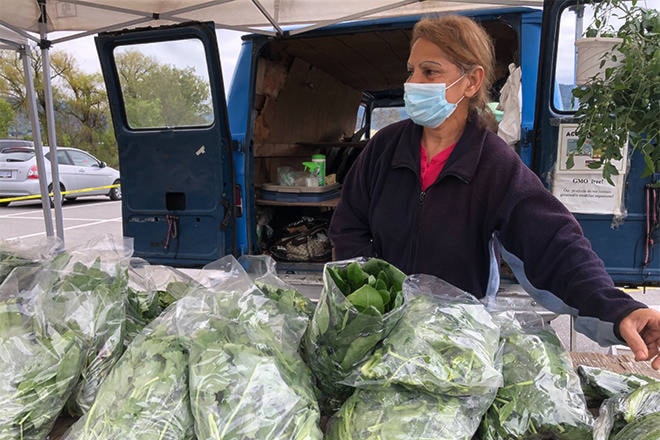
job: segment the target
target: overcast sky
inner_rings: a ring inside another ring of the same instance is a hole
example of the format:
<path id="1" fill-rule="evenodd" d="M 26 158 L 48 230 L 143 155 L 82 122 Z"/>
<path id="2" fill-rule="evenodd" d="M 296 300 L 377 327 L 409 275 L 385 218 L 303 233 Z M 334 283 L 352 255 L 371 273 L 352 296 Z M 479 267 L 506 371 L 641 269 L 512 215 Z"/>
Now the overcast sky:
<path id="1" fill-rule="evenodd" d="M 79 68 L 86 72 L 100 72 L 100 66 L 98 57 L 94 43 L 93 36 L 90 36 L 54 44 L 51 51 L 64 51 L 74 56 L 78 64 Z M 234 69 L 240 50 L 242 33 L 228 30 L 216 30 L 223 72 L 223 79 L 225 83 L 225 91 L 228 91 L 229 84 L 233 76 Z M 71 33 L 51 33 L 48 38 L 54 41 Z"/>

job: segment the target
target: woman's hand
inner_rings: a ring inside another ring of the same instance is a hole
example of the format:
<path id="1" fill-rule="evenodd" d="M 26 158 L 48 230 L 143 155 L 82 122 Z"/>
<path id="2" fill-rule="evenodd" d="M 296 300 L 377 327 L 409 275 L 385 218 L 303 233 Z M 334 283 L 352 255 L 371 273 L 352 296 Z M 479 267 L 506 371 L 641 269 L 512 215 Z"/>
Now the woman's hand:
<path id="1" fill-rule="evenodd" d="M 653 369 L 660 370 L 660 311 L 650 308 L 635 309 L 620 322 L 619 328 L 619 332 L 634 354 L 635 360 L 640 361 L 651 360 Z"/>

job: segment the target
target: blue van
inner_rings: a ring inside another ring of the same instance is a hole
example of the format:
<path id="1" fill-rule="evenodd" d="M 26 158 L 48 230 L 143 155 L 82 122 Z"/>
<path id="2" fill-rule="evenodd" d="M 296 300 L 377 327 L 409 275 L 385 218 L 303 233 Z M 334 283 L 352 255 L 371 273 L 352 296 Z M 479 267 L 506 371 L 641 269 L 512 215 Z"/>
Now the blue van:
<path id="1" fill-rule="evenodd" d="M 134 254 L 156 264 L 198 267 L 226 255 L 269 253 L 281 263 L 278 268 L 291 271 L 318 270 L 332 255 L 325 228 L 336 204 L 343 176 L 373 133 L 386 124 L 406 117 L 402 99 L 411 30 L 419 15 L 349 22 L 300 33 L 245 35 L 229 92 L 225 94 L 214 25 L 208 22 L 100 33 L 96 40 L 112 114 L 122 172 L 122 210 L 124 235 L 134 239 Z M 526 7 L 487 8 L 462 12 L 477 19 L 494 39 L 499 87 L 491 91 L 496 97 L 517 68 L 520 74 L 516 137 L 509 143 L 557 196 L 600 190 L 590 180 L 593 176 L 564 168 L 565 155 L 574 143 L 574 122 L 570 90 L 575 87 L 573 55 L 583 10 L 576 0 L 546 1 L 544 10 Z M 597 197 L 587 210 L 574 204 L 572 209 L 616 283 L 638 285 L 660 282 L 660 262 L 652 257 L 659 216 L 648 227 L 647 186 L 655 177 L 641 178 L 642 161 L 633 154 L 627 165 L 627 178 L 612 190 L 616 203 L 601 203 Z M 310 186 L 303 164 L 319 153 L 325 157 L 326 186 Z M 147 73 L 132 69 L 132 60 L 148 61 L 154 67 Z M 578 198 L 565 197 L 568 205 Z"/>

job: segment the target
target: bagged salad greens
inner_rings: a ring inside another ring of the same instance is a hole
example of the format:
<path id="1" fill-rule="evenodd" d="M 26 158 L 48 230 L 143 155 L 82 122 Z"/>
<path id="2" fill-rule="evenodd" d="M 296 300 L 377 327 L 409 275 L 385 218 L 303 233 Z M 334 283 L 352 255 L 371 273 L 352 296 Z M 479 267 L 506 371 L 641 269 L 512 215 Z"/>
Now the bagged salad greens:
<path id="1" fill-rule="evenodd" d="M 48 435 L 78 379 L 84 360 L 84 343 L 77 332 L 62 326 L 58 328 L 52 325 L 53 319 L 41 305 L 47 292 L 34 282 L 28 290 L 16 291 L 7 287 L 23 284 L 17 280 L 12 282 L 11 278 L 22 278 L 23 272 L 34 281 L 40 277 L 34 277 L 35 269 L 26 267 L 13 270 L 0 289 L 0 400 L 2 404 L 0 412 L 0 440 L 42 440 Z M 50 278 L 41 269 L 35 272 L 42 273 L 44 279 Z"/>
<path id="2" fill-rule="evenodd" d="M 36 243 L 25 243 L 18 240 L 0 240 L 0 285 L 15 267 L 28 266 L 40 266 L 51 260 L 61 246 L 61 242 L 58 238 L 49 237 Z"/>
<path id="3" fill-rule="evenodd" d="M 642 416 L 632 421 L 609 439 L 613 440 L 656 440 L 660 438 L 660 412 L 656 412 Z"/>
<path id="4" fill-rule="evenodd" d="M 290 285 L 282 280 L 277 274 L 276 265 L 276 261 L 271 257 L 267 255 L 243 255 L 238 260 L 239 262 L 253 280 L 259 289 L 269 298 L 274 300 L 282 307 L 286 309 L 288 313 L 303 314 L 311 318 L 314 312 L 315 305 L 312 301 Z"/>
<path id="5" fill-rule="evenodd" d="M 434 395 L 473 396 L 491 396 L 503 382 L 497 359 L 499 348 L 499 327 L 484 306 L 475 297 L 436 277 L 429 275 L 411 275 L 402 285 L 408 301 L 401 317 L 370 358 L 350 373 L 343 383 L 359 388 L 379 388 L 393 384 L 398 384 L 413 391 L 424 392 Z M 491 404 L 487 399 L 486 408 Z"/>
<path id="6" fill-rule="evenodd" d="M 581 382 L 581 386 L 589 407 L 600 407 L 604 400 L 609 398 L 618 396 L 623 394 L 627 394 L 640 387 L 653 382 L 657 382 L 656 379 L 641 374 L 627 373 L 618 373 L 600 368 L 581 365 L 577 367 L 577 372 Z"/>
<path id="7" fill-rule="evenodd" d="M 377 344 L 386 336 L 402 315 L 404 302 L 402 287 L 405 274 L 392 265 L 382 260 L 373 258 L 369 260 L 357 259 L 328 263 L 324 267 L 322 292 L 303 340 L 303 351 L 305 360 L 311 369 L 320 392 L 319 397 L 322 413 L 331 414 L 339 408 L 341 404 L 353 391 L 351 387 L 340 383 L 350 372 L 371 355 Z"/>
<path id="8" fill-rule="evenodd" d="M 99 390 L 97 399 L 90 411 L 73 425 L 66 439 L 192 439 L 201 438 L 322 439 L 318 425 L 319 415 L 310 373 L 300 357 L 298 348 L 309 318 L 283 315 L 278 304 L 264 296 L 234 258 L 229 256 L 219 260 L 211 267 L 201 271 L 200 277 L 204 282 L 168 307 L 160 316 L 150 323 L 130 345 Z"/>
<path id="9" fill-rule="evenodd" d="M 627 438 L 634 438 L 629 436 L 631 432 L 637 432 L 637 428 L 627 428 L 627 426 L 637 421 L 641 418 L 654 414 L 660 414 L 660 382 L 653 381 L 634 390 L 605 400 L 599 410 L 599 414 L 594 426 L 593 440 L 607 440 L 613 437 L 618 438 L 619 433 L 625 429 L 627 431 L 621 435 Z M 654 424 L 647 420 L 643 425 L 649 427 L 654 426 L 653 432 L 660 432 L 660 424 Z"/>
<path id="10" fill-rule="evenodd" d="M 204 271 L 215 276 L 207 275 L 205 284 L 216 291 L 225 290 L 222 299 L 207 327 L 196 332 L 190 352 L 190 383 L 195 429 L 198 438 L 228 439 L 236 438 L 272 440 L 279 439 L 322 439 L 319 423 L 320 415 L 311 373 L 299 354 L 300 342 L 310 319 L 303 309 L 291 308 L 290 295 L 272 299 L 254 284 L 241 265 L 234 258 L 226 257 L 204 267 Z M 284 286 L 283 282 L 271 273 L 268 286 Z"/>
<path id="11" fill-rule="evenodd" d="M 544 325 L 542 318 L 533 312 L 523 313 L 497 311 L 493 314 L 501 328 L 503 385 L 497 392 L 494 402 L 483 417 L 479 432 L 483 440 L 508 439 L 538 439 L 547 438 L 568 439 L 591 439 L 593 418 L 588 410 L 577 374 L 574 370 L 569 356 L 552 328 Z"/>
<path id="12" fill-rule="evenodd" d="M 195 439 L 187 384 L 188 378 L 187 352 L 184 346 L 184 342 L 179 336 L 168 331 L 166 319 L 157 320 L 133 341 L 121 358 L 114 366 L 99 388 L 96 399 L 88 412 L 75 423 L 64 438 L 68 440 L 78 439 L 85 440 L 99 439 L 146 440 L 160 439 L 164 440 Z"/>
<path id="13" fill-rule="evenodd" d="M 389 387 L 376 390 L 357 389 L 344 403 L 339 411 L 329 419 L 325 440 L 406 440 L 415 439 L 470 440 L 478 429 L 480 417 L 484 410 L 483 401 L 480 397 L 433 396 L 420 391 L 412 391 L 394 385 Z"/>
<path id="14" fill-rule="evenodd" d="M 151 265 L 144 260 L 137 258 L 130 259 L 128 274 L 127 303 L 124 345 L 127 346 L 140 332 L 143 328 L 161 314 L 165 308 L 191 291 L 200 288 L 200 284 L 184 273 L 172 267 L 160 265 Z"/>
<path id="15" fill-rule="evenodd" d="M 85 361 L 78 381 L 67 405 L 67 411 L 72 415 L 77 416 L 89 410 L 95 398 L 99 386 L 124 351 L 124 333 L 126 318 L 127 288 L 128 276 L 127 272 L 129 258 L 132 251 L 123 240 L 117 240 L 109 235 L 82 246 L 66 251 L 68 258 L 65 264 L 58 264 L 57 269 L 50 265 L 50 270 L 56 272 L 57 277 L 43 303 L 43 307 L 57 317 L 54 325 L 58 328 L 62 327 L 74 330 L 85 343 Z"/>

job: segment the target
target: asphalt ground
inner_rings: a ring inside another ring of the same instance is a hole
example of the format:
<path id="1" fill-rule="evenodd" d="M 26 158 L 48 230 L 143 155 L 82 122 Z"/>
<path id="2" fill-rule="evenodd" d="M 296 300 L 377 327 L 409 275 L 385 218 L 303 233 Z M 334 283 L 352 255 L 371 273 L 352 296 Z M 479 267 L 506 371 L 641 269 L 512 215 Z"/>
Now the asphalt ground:
<path id="1" fill-rule="evenodd" d="M 94 242 L 104 235 L 122 237 L 121 201 L 111 201 L 106 197 L 101 196 L 97 198 L 84 198 L 65 202 L 62 209 L 62 218 L 65 248 L 84 246 Z M 33 201 L 13 202 L 7 207 L 0 207 L 0 240 L 18 240 L 27 245 L 41 243 L 45 238 L 45 224 L 40 203 Z M 622 354 L 627 352 L 624 347 L 601 347 L 583 335 L 571 330 L 571 321 L 568 316 L 560 315 L 551 320 L 550 324 L 555 330 L 566 348 L 573 351 Z M 283 278 L 312 298 L 318 298 L 322 284 L 320 275 L 307 274 L 299 276 L 291 275 L 283 276 Z M 660 308 L 660 288 L 646 288 L 624 289 L 632 297 L 646 304 Z"/>

